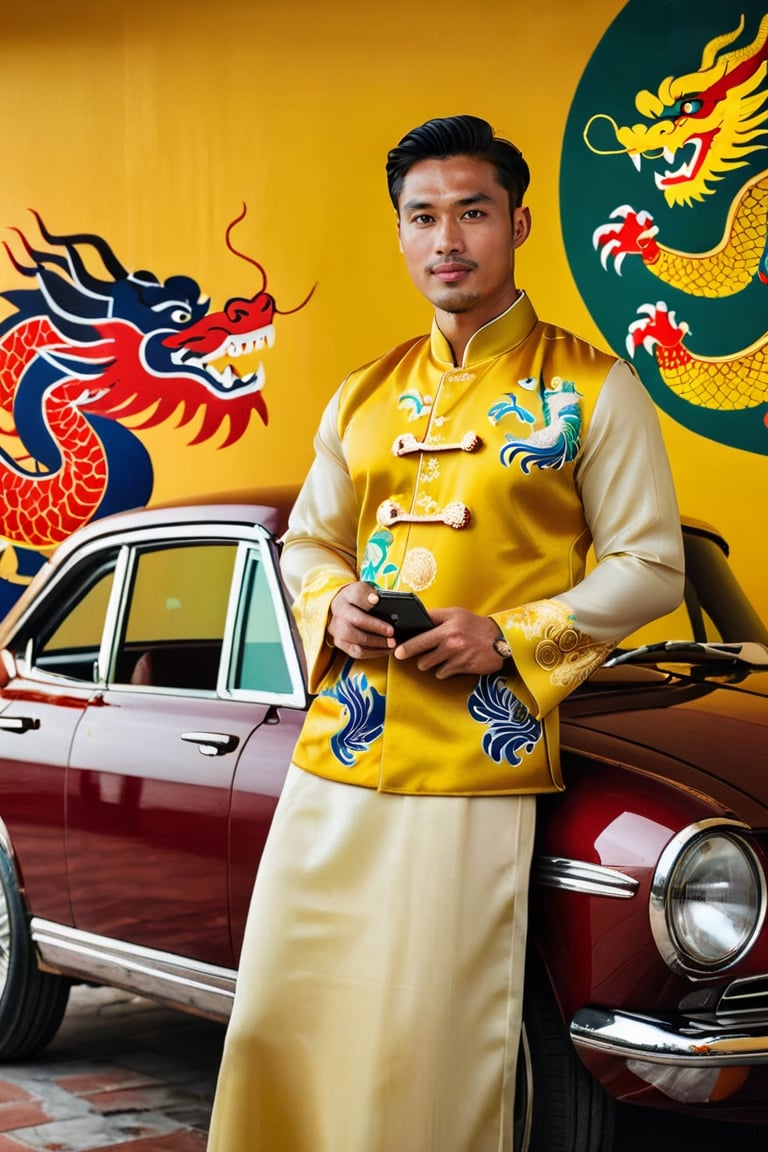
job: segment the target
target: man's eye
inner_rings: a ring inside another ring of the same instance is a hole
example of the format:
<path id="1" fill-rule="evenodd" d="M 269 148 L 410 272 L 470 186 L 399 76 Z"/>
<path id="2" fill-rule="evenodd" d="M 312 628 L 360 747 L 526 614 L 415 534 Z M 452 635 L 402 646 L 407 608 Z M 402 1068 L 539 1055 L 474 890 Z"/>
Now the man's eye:
<path id="1" fill-rule="evenodd" d="M 482 210 L 476 209 L 470 209 L 465 212 L 465 217 L 469 219 L 478 219 L 485 215 Z"/>
<path id="2" fill-rule="evenodd" d="M 419 214 L 413 218 L 413 222 L 417 224 L 427 224 L 433 222 L 433 217 L 427 214 Z"/>

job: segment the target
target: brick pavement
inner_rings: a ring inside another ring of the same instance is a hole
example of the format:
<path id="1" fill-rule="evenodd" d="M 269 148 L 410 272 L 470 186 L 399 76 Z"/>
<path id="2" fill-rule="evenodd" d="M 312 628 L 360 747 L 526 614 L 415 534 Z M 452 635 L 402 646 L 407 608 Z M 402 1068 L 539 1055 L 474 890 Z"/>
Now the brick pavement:
<path id="1" fill-rule="evenodd" d="M 62 1028 L 47 1049 L 33 1061 L 0 1065 L 0 1152 L 107 1152 L 203 1152 L 225 1026 L 196 1018 L 114 990 L 75 987 Z"/>
<path id="2" fill-rule="evenodd" d="M 0 1065 L 0 1152 L 205 1152 L 206 1135 L 225 1027 L 115 990 L 75 987 L 62 1028 L 47 1049 L 34 1061 Z M 674 1152 L 695 1147 L 696 1152 L 767 1152 L 768 1129 L 696 1120 L 624 1106 L 619 1109 L 615 1152 Z"/>

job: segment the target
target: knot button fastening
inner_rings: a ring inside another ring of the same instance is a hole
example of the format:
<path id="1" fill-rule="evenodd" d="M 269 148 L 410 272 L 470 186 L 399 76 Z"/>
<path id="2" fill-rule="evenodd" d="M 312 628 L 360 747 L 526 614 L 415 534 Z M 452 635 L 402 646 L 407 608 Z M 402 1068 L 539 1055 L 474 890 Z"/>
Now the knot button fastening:
<path id="1" fill-rule="evenodd" d="M 377 521 L 384 527 L 389 527 L 398 523 L 432 523 L 445 525 L 457 530 L 467 528 L 471 522 L 471 512 L 463 503 L 457 501 L 449 503 L 441 510 L 433 514 L 425 515 L 409 513 L 395 501 L 390 499 L 382 502 L 377 511 Z"/>
<path id="2" fill-rule="evenodd" d="M 393 445 L 392 451 L 395 456 L 402 456 L 416 452 L 428 452 L 433 453 L 458 450 L 470 453 L 477 451 L 483 444 L 482 439 L 473 431 L 469 431 L 457 442 L 449 442 L 426 440 L 420 441 L 413 434 L 407 433 L 397 437 Z"/>

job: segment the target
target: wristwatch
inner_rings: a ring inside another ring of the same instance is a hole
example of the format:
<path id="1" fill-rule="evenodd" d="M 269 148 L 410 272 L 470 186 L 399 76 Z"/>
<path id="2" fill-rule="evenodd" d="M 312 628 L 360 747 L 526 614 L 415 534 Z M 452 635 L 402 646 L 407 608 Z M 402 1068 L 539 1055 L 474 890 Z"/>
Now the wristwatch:
<path id="1" fill-rule="evenodd" d="M 496 653 L 505 660 L 512 659 L 512 649 L 508 642 L 502 634 L 493 641 L 493 647 Z"/>

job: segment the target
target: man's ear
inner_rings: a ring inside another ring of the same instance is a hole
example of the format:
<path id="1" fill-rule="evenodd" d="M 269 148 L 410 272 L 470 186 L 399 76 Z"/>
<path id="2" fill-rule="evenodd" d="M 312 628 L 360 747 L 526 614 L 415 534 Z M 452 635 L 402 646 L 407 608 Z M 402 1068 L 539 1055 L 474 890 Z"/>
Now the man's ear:
<path id="1" fill-rule="evenodd" d="M 399 213 L 396 213 L 396 225 L 398 236 L 398 241 L 399 250 L 402 254 L 403 252 L 402 242 L 400 232 L 400 220 Z"/>
<path id="2" fill-rule="evenodd" d="M 530 211 L 527 206 L 519 206 L 514 209 L 512 216 L 513 240 L 513 246 L 516 248 L 522 245 L 529 236 L 531 228 L 531 222 Z"/>

